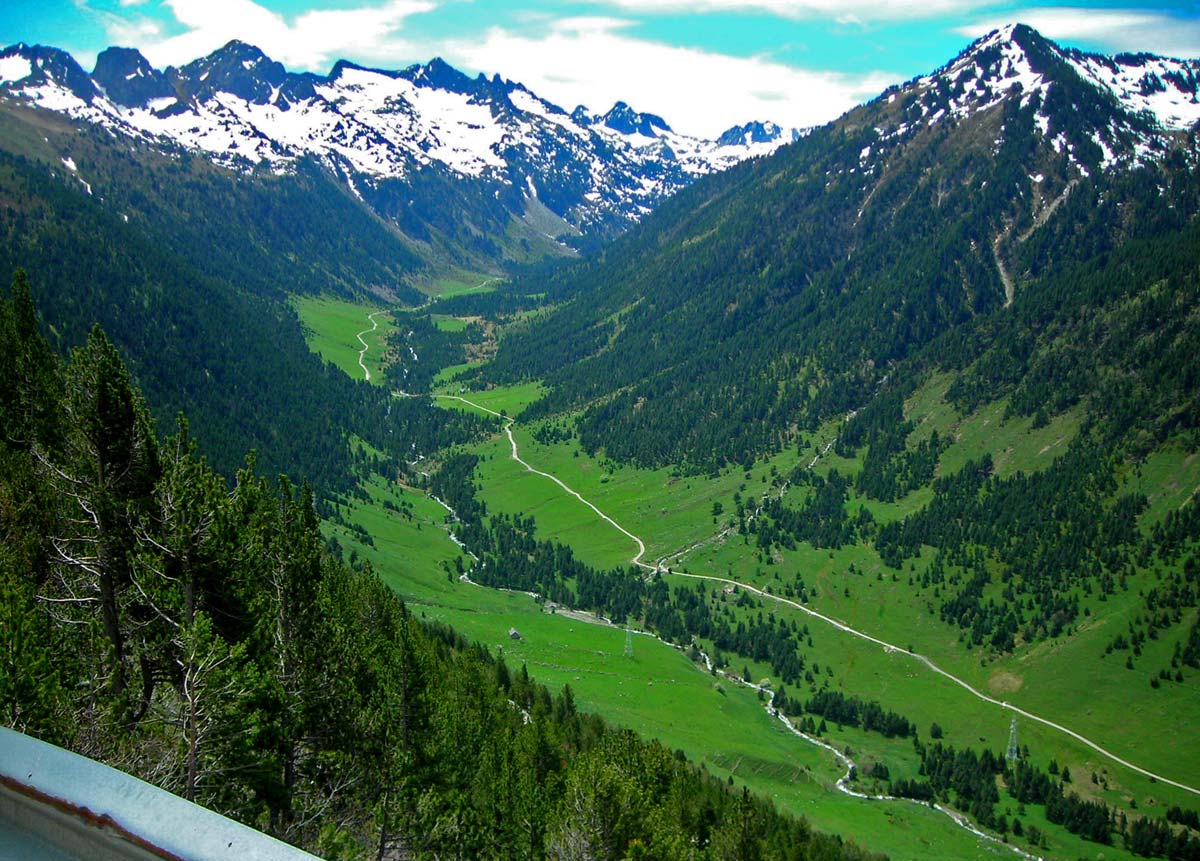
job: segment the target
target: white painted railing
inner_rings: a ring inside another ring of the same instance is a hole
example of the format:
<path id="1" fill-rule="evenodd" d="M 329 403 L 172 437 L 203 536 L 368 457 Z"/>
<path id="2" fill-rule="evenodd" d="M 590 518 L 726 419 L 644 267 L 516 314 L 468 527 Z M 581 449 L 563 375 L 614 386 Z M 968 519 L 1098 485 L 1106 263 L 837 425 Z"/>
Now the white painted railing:
<path id="1" fill-rule="evenodd" d="M 0 857 L 45 861 L 177 861 L 314 861 L 314 856 L 101 763 L 0 726 Z"/>

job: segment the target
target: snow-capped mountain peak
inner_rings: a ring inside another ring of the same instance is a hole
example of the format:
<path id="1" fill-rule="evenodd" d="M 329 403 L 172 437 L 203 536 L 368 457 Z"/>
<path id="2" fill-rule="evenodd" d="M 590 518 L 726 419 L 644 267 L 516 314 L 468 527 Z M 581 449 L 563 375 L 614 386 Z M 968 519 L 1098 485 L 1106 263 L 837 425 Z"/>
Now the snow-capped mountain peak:
<path id="1" fill-rule="evenodd" d="M 250 103 L 268 104 L 289 77 L 282 65 L 273 61 L 255 46 L 234 39 L 213 53 L 177 69 L 167 69 L 167 77 L 192 98 L 200 101 L 226 92 Z"/>
<path id="2" fill-rule="evenodd" d="M 99 55 L 92 75 L 93 81 L 99 85 L 107 97 L 118 105 L 125 107 L 143 106 L 152 100 L 170 97 L 173 93 L 173 89 L 166 76 L 155 70 L 145 58 L 136 49 L 109 47 Z"/>
<path id="3" fill-rule="evenodd" d="M 113 47 L 101 53 L 90 77 L 64 51 L 16 44 L 0 52 L 0 97 L 18 98 L 153 144 L 197 150 L 215 162 L 242 170 L 266 169 L 288 173 L 300 159 L 315 158 L 343 176 L 353 193 L 395 180 L 410 184 L 420 171 L 439 171 L 463 181 L 500 187 L 486 193 L 511 200 L 517 209 L 530 194 L 575 230 L 609 232 L 641 217 L 662 199 L 700 176 L 774 150 L 790 138 L 758 134 L 715 141 L 678 134 L 659 116 L 639 112 L 622 101 L 602 116 L 581 108 L 570 114 L 514 82 L 464 74 L 439 58 L 397 71 L 371 69 L 340 60 L 327 76 L 291 73 L 254 46 L 237 40 L 184 66 L 155 70 L 137 50 Z"/>
<path id="4" fill-rule="evenodd" d="M 918 81 L 921 88 L 951 87 L 954 96 L 948 112 L 961 115 L 991 107 L 1018 88 L 1025 104 L 1036 95 L 1044 96 L 1053 85 L 1069 86 L 1073 75 L 1099 93 L 1110 95 L 1124 112 L 1147 117 L 1162 130 L 1173 131 L 1190 128 L 1200 120 L 1200 60 L 1178 60 L 1146 54 L 1123 54 L 1112 58 L 1057 46 L 1026 25 L 1014 23 L 982 37 L 945 67 Z"/>
<path id="5" fill-rule="evenodd" d="M 760 122 L 756 121 L 743 125 L 731 127 L 719 136 L 718 143 L 724 146 L 730 146 L 762 144 L 776 144 L 780 142 L 791 142 L 797 140 L 802 134 L 800 130 L 794 129 L 786 130 L 772 122 Z"/>
<path id="6" fill-rule="evenodd" d="M 672 131 L 669 125 L 660 117 L 653 114 L 637 112 L 623 101 L 617 101 L 609 112 L 598 119 L 603 125 L 612 130 L 625 135 L 639 135 L 651 138 L 655 138 Z"/>
<path id="7" fill-rule="evenodd" d="M 903 122 L 893 129 L 879 129 L 885 138 L 903 136 L 922 126 L 979 115 L 1016 99 L 1020 110 L 1032 111 L 1034 124 L 1042 138 L 1085 172 L 1091 169 L 1110 169 L 1121 165 L 1134 166 L 1149 158 L 1157 158 L 1170 149 L 1172 135 L 1195 128 L 1200 121 L 1200 61 L 1163 58 L 1147 54 L 1108 57 L 1060 47 L 1024 24 L 1014 24 L 986 34 L 944 67 L 884 96 L 890 101 L 900 99 L 904 105 Z"/>
<path id="8" fill-rule="evenodd" d="M 51 101 L 76 100 L 83 103 L 90 103 L 100 94 L 95 84 L 88 75 L 68 53 L 56 48 L 38 45 L 29 46 L 23 43 L 19 43 L 0 52 L 0 86 L 18 82 L 28 88 L 44 87 L 60 91 L 60 98 Z"/>

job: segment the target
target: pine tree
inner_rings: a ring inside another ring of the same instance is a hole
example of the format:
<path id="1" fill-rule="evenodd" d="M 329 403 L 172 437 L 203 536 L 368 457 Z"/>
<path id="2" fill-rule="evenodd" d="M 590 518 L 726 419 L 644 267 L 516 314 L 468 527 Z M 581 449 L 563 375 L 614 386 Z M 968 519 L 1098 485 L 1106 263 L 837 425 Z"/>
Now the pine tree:
<path id="1" fill-rule="evenodd" d="M 130 560 L 135 541 L 132 524 L 146 512 L 159 473 L 158 450 L 150 416 L 118 353 L 97 326 L 84 347 L 74 351 L 66 379 L 65 424 L 68 429 L 63 464 L 57 464 L 51 452 L 39 448 L 38 456 L 51 486 L 67 502 L 67 521 L 75 527 L 54 538 L 58 576 L 54 598 L 64 607 L 86 612 L 98 607 L 98 625 L 107 647 L 101 671 L 118 702 L 117 707 L 121 720 L 138 719 L 149 705 L 154 679 L 141 655 L 142 671 L 140 698 L 136 703 L 128 690 L 134 657 L 128 641 L 128 620 L 124 614 L 131 578 Z"/>
<path id="2" fill-rule="evenodd" d="M 70 741 L 71 731 L 70 704 L 64 682 L 75 667 L 70 655 L 57 648 L 46 615 L 39 610 L 33 584 L 19 572 L 19 563 L 6 545 L 0 545 L 0 723 L 59 744 Z"/>
<path id="3" fill-rule="evenodd" d="M 61 419 L 62 387 L 57 356 L 41 334 L 30 283 L 24 271 L 18 269 L 13 278 L 10 302 L 0 302 L 4 307 L 0 312 L 0 360 L 6 370 L 0 382 L 0 426 L 8 443 L 26 448 L 36 442 L 54 451 L 61 446 Z"/>

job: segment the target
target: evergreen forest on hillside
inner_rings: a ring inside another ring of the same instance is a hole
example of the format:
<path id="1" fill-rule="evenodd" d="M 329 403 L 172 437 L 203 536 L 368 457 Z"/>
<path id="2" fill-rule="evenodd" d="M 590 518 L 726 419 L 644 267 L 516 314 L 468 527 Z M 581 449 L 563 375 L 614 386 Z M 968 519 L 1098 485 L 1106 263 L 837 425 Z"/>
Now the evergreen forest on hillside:
<path id="1" fill-rule="evenodd" d="M 0 79 L 0 274 L 16 273 L 0 300 L 0 682 L 3 723 L 108 763 L 329 859 L 718 859 L 1017 858 L 1200 861 L 1200 473 L 1200 126 L 1163 116 L 1194 109 L 1200 63 L 1136 55 L 1087 59 L 1021 25 L 991 34 L 934 74 L 898 86 L 770 154 L 697 179 L 609 242 L 617 209 L 574 237 L 554 211 L 595 176 L 558 152 L 559 192 L 488 169 L 464 182 L 435 159 L 408 174 L 367 179 L 341 151 L 260 165 L 49 110 Z M 260 85 L 250 45 L 230 43 L 209 86 Z M 508 138 L 494 154 L 523 170 L 549 154 Z M 482 93 L 516 93 L 508 81 L 457 78 Z"/>
<path id="2" fill-rule="evenodd" d="M 1053 415 L 1091 393 L 1098 409 L 1142 410 L 1119 421 L 1169 421 L 1171 428 L 1195 426 L 1194 354 L 1181 339 L 1194 338 L 1194 321 L 1189 313 L 1177 315 L 1163 332 L 1143 290 L 1154 285 L 1158 301 L 1184 310 L 1195 278 L 1200 179 L 1184 152 L 1127 173 L 1112 173 L 1070 186 L 1047 224 L 1012 246 L 1008 270 L 1024 273 L 1020 302 L 1009 308 L 989 248 L 1008 218 L 1021 227 L 1031 219 L 1024 202 L 1051 193 L 1032 188 L 1027 140 L 1009 127 L 1031 123 L 1036 104 L 1020 109 L 1014 104 L 987 122 L 1011 129 L 994 161 L 984 161 L 951 130 L 931 131 L 927 150 L 902 149 L 875 194 L 845 172 L 864 146 L 879 145 L 873 130 L 845 119 L 815 132 L 772 159 L 740 165 L 670 199 L 642 229 L 572 265 L 537 269 L 512 280 L 497 296 L 455 299 L 459 312 L 503 313 L 522 308 L 552 308 L 536 325 L 516 327 L 480 375 L 482 382 L 505 384 L 537 377 L 552 390 L 525 414 L 529 420 L 581 409 L 576 428 L 586 449 L 646 467 L 677 464 L 697 473 L 748 462 L 795 442 L 794 427 L 810 432 L 823 422 L 865 408 L 885 381 L 913 374 L 914 364 L 964 372 L 952 396 L 966 408 L 1013 393 L 1014 411 Z M 1085 347 L 1096 343 L 1102 368 L 1137 374 L 1138 384 L 1125 389 L 1090 367 Z M 1141 334 L 1152 334 L 1166 350 L 1125 351 Z M 1119 335 L 1097 330 L 1112 317 L 1126 329 Z M 1127 403 L 1146 394 L 1165 402 Z M 1118 401 L 1106 407 L 1110 388 Z"/>
<path id="3" fill-rule="evenodd" d="M 350 380 L 309 351 L 299 322 L 279 285 L 301 292 L 338 282 L 357 287 L 379 278 L 394 284 L 411 260 L 393 240 L 337 208 L 337 197 L 319 204 L 297 190 L 293 201 L 277 188 L 242 183 L 186 161 L 157 167 L 165 173 L 153 186 L 161 198 L 137 199 L 142 215 L 132 223 L 93 198 L 68 187 L 35 162 L 0 153 L 0 185 L 8 203 L 0 208 L 0 267 L 28 267 L 38 282 L 37 303 L 52 312 L 51 338 L 60 355 L 83 341 L 94 322 L 121 348 L 160 425 L 168 426 L 179 411 L 187 411 L 206 455 L 223 474 L 232 475 L 250 449 L 268 474 L 284 473 L 326 491 L 350 489 L 356 460 L 350 437 L 358 437 L 390 457 L 477 437 L 486 425 L 470 417 L 434 414 L 427 402 L 392 399 L 386 391 Z M 299 225 L 322 206 L 350 229 L 329 235 L 355 237 L 354 246 L 323 247 L 330 237 Z M 116 188 L 140 188 L 126 173 L 141 164 L 116 154 L 112 181 Z M 296 261 L 303 259 L 337 260 L 341 271 L 324 275 Z M 226 213 L 243 213 L 248 223 L 231 228 Z M 226 194 L 249 198 L 232 206 Z M 403 297 L 413 302 L 418 295 L 407 287 Z"/>
<path id="4" fill-rule="evenodd" d="M 867 854 L 708 777 L 669 750 L 577 712 L 569 686 L 556 695 L 445 627 L 421 622 L 367 567 L 351 567 L 325 550 L 309 486 L 267 482 L 248 462 L 231 486 L 202 458 L 182 416 L 173 435 L 162 440 L 117 351 L 97 327 L 62 365 L 40 333 L 28 280 L 18 272 L 10 296 L 0 301 L 0 351 L 8 368 L 0 395 L 0 477 L 0 649 L 0 704 L 7 724 L 111 764 L 326 857 L 509 858 L 513 857 L 866 859 Z"/>

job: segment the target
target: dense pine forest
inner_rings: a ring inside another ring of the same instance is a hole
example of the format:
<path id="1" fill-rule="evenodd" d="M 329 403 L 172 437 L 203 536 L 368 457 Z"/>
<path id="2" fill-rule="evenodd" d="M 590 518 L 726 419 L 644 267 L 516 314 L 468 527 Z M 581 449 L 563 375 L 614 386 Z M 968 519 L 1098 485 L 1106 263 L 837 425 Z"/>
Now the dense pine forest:
<path id="1" fill-rule="evenodd" d="M 28 145 L 34 156 L 0 154 L 0 268 L 27 267 L 37 283 L 35 299 L 47 322 L 47 335 L 60 355 L 85 339 L 92 324 L 98 322 L 121 351 L 160 426 L 170 426 L 179 410 L 187 410 L 202 450 L 224 475 L 233 475 L 245 453 L 253 449 L 265 472 L 311 481 L 321 493 L 347 490 L 353 483 L 352 435 L 391 456 L 477 437 L 486 425 L 470 417 L 436 416 L 424 402 L 393 400 L 384 390 L 353 381 L 309 351 L 288 295 L 380 289 L 396 303 L 417 304 L 424 299 L 403 280 L 418 265 L 415 257 L 381 225 L 358 210 L 318 170 L 287 181 L 269 177 L 242 180 L 184 153 L 175 158 L 118 147 L 101 130 L 65 133 L 52 122 L 48 134 L 63 134 L 72 154 L 94 165 L 92 194 L 81 194 L 40 158 L 39 140 Z M 0 111 L 0 127 L 18 145 L 31 135 L 27 115 Z"/>
<path id="2" fill-rule="evenodd" d="M 952 398 L 966 408 L 1011 394 L 1015 413 L 1053 415 L 1084 399 L 1122 413 L 1116 420 L 1169 423 L 1142 443 L 1195 424 L 1194 318 L 1190 313 L 1163 314 L 1167 308 L 1187 309 L 1194 286 L 1200 182 L 1185 145 L 1164 159 L 1127 172 L 1101 172 L 1099 161 L 1088 164 L 1089 178 L 1074 177 L 1066 158 L 1030 141 L 1035 115 L 1054 106 L 1014 102 L 970 122 L 933 127 L 902 146 L 882 139 L 879 130 L 898 120 L 890 114 L 911 97 L 868 104 L 766 160 L 742 164 L 672 198 L 640 229 L 573 265 L 528 271 L 503 287 L 500 296 L 458 299 L 463 309 L 500 312 L 543 306 L 553 309 L 534 325 L 516 328 L 480 377 L 496 384 L 537 377 L 552 390 L 526 413 L 532 419 L 578 409 L 578 433 L 587 450 L 646 467 L 677 465 L 694 472 L 708 472 L 777 451 L 823 422 L 866 408 L 885 381 L 897 382 L 920 365 L 963 373 Z M 1084 117 L 1105 115 L 1078 84 L 1064 83 Z M 1019 272 L 1020 301 L 1010 304 L 999 272 Z M 860 152 L 878 160 L 879 183 L 862 179 Z M 980 125 L 1002 140 L 996 153 L 980 151 Z M 1087 350 L 1095 346 L 1100 363 L 1092 368 Z"/>
<path id="3" fill-rule="evenodd" d="M 250 459 L 230 486 L 200 455 L 184 418 L 162 439 L 117 350 L 97 327 L 62 365 L 40 332 L 29 283 L 21 272 L 0 304 L 0 351 L 7 369 L 0 391 L 0 652 L 0 706 L 9 725 L 92 756 L 329 858 L 466 858 L 854 859 L 868 855 L 702 773 L 674 753 L 576 711 L 569 686 L 556 695 L 444 627 L 421 622 L 365 567 L 353 568 L 326 552 L 309 487 L 264 480 Z"/>
<path id="4" fill-rule="evenodd" d="M 1141 69 L 1140 96 L 1093 82 L 1080 57 L 1020 25 L 980 41 L 931 77 L 909 81 L 777 151 L 707 177 L 665 201 L 622 237 L 553 239 L 534 185 L 509 184 L 480 203 L 440 173 L 357 184 L 340 162 L 303 157 L 285 171 L 219 162 L 164 139 L 129 137 L 0 92 L 0 273 L 17 272 L 0 305 L 0 704 L 6 724 L 87 754 L 328 858 L 706 859 L 1029 856 L 1200 859 L 1193 749 L 1200 661 L 1200 132 L 1131 106 L 1178 92 L 1192 110 L 1198 65 L 1137 55 L 1091 61 L 1117 77 Z M 540 263 L 534 233 L 556 248 Z"/>

